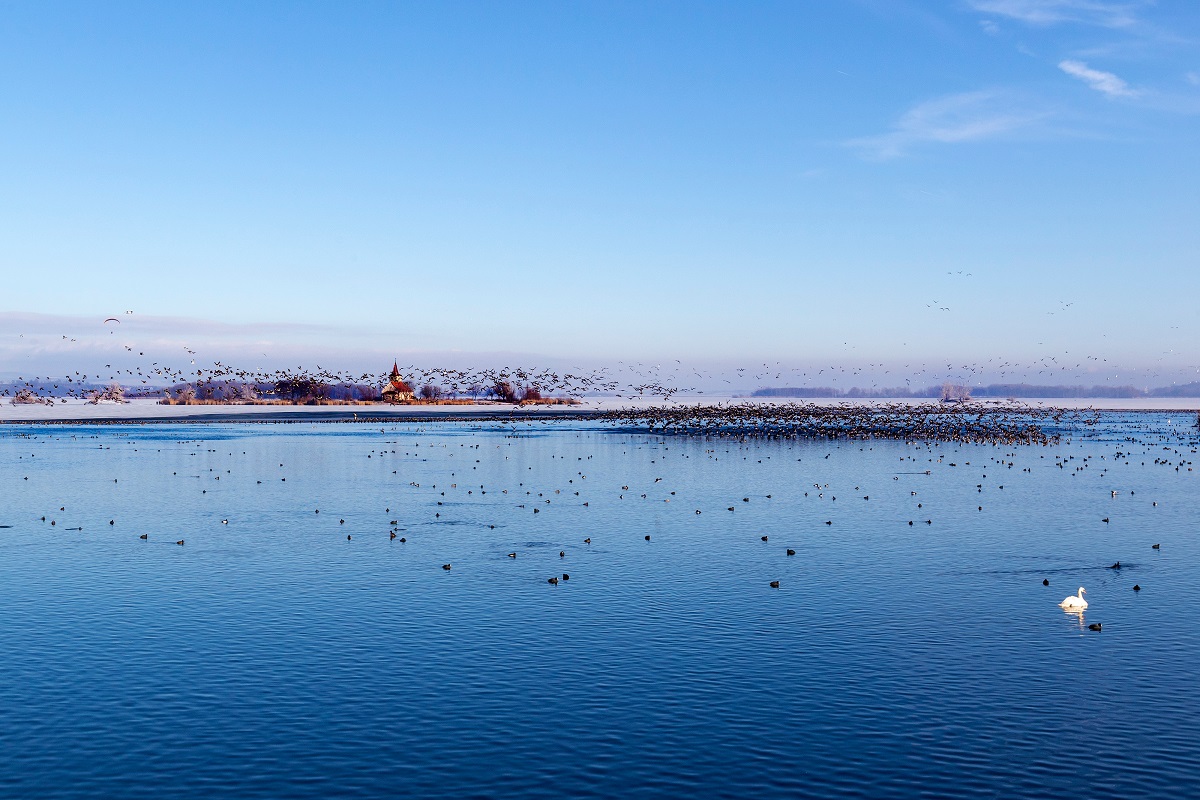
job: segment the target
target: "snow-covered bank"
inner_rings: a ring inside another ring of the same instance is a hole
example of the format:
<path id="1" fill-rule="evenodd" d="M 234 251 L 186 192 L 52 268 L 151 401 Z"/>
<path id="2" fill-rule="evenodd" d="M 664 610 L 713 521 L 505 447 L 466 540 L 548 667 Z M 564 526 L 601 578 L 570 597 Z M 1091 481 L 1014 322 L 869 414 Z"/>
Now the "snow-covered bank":
<path id="1" fill-rule="evenodd" d="M 198 421 L 265 420 L 321 418 L 342 419 L 392 417 L 399 419 L 506 417 L 516 414 L 528 418 L 550 418 L 635 407 L 753 403 L 758 404 L 801 403 L 832 407 L 844 406 L 903 405 L 916 406 L 930 403 L 928 399 L 906 398 L 896 400 L 831 398 L 800 399 L 688 396 L 671 399 L 586 398 L 577 406 L 513 406 L 502 404 L 440 405 L 250 405 L 162 405 L 151 399 L 133 400 L 123 404 L 108 403 L 92 404 L 77 399 L 51 405 L 0 405 L 0 423 L 47 422 L 78 420 L 106 422 L 160 420 Z M 1181 412 L 1194 413 L 1200 408 L 1200 398 L 1148 398 L 1126 399 L 1098 398 L 1055 398 L 1051 399 L 1024 399 L 1010 403 L 992 400 L 971 401 L 971 405 L 987 406 L 997 404 L 1076 410 Z"/>

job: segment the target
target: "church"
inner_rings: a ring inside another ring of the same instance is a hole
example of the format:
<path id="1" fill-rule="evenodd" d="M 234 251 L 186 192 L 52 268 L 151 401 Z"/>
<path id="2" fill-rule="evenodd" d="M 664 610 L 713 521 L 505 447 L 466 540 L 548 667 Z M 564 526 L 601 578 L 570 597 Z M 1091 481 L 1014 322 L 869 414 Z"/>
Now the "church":
<path id="1" fill-rule="evenodd" d="M 413 389 L 401 378 L 398 368 L 398 362 L 395 362 L 388 381 L 384 386 L 381 393 L 382 401 L 396 403 L 414 400 Z"/>

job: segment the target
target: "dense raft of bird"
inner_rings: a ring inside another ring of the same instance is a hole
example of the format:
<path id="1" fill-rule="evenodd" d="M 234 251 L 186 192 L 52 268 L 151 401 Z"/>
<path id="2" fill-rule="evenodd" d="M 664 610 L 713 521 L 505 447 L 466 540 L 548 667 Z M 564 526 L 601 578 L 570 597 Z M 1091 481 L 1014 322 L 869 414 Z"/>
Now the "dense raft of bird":
<path id="1" fill-rule="evenodd" d="M 995 404 L 967 406 L 884 404 L 865 406 L 826 406 L 800 403 L 778 404 L 739 403 L 735 404 L 678 404 L 609 410 L 527 411 L 515 407 L 501 416 L 509 421 L 608 422 L 616 427 L 660 435 L 776 440 L 824 439 L 874 439 L 1004 445 L 1051 445 L 1061 441 L 1061 434 L 1047 426 L 1092 425 L 1097 420 L 1089 413 L 1058 409 Z M 425 423 L 449 420 L 445 415 L 340 413 L 302 419 L 283 419 L 267 415 L 237 420 L 243 423 L 297 424 L 318 421 L 363 424 Z M 64 419 L 21 421 L 41 425 L 68 425 L 86 422 L 94 425 L 202 423 L 212 420 L 168 417 L 132 420 L 110 419 Z M 453 420 L 464 423 L 497 421 L 499 414 L 464 411 L 453 415 Z"/>
<path id="2" fill-rule="evenodd" d="M 867 406 L 830 406 L 796 403 L 776 404 L 739 403 L 716 405 L 685 405 L 623 409 L 602 414 L 602 418 L 628 425 L 647 428 L 652 432 L 688 435 L 767 439 L 847 438 L 854 439 L 884 438 L 911 441 L 917 440 L 966 443 L 1048 445 L 1059 441 L 1059 434 L 1046 432 L 1044 425 L 1048 421 L 1060 426 L 1069 412 L 1061 409 L 1039 409 L 1006 404 L 949 405 L 943 404 L 882 404 Z M 1084 415 L 1072 414 L 1073 418 L 1089 422 Z"/>

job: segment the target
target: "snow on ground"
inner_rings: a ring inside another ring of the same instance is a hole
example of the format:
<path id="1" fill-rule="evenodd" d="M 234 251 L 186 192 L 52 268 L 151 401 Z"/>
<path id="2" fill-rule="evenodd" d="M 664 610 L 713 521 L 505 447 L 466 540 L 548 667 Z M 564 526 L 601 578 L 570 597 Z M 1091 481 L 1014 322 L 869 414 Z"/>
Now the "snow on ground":
<path id="1" fill-rule="evenodd" d="M 75 420 L 115 421 L 158 419 L 189 421 L 271 418 L 304 418 L 315 415 L 341 418 L 391 416 L 402 418 L 504 416 L 515 411 L 513 406 L 498 404 L 393 406 L 384 404 L 352 405 L 161 405 L 154 399 L 137 399 L 123 404 L 105 403 L 93 405 L 79 399 L 51 405 L 0 405 L 0 423 Z M 888 404 L 919 405 L 931 402 L 928 398 L 878 399 L 818 398 L 740 398 L 696 395 L 671 399 L 587 398 L 578 406 L 525 406 L 518 409 L 523 415 L 552 417 L 579 412 L 609 411 L 626 408 L 670 405 L 725 404 L 749 402 L 759 404 L 810 403 L 825 406 L 867 406 Z M 1196 411 L 1200 406 L 1199 398 L 1064 398 L 1038 399 L 1024 398 L 1014 402 L 1030 407 L 1122 411 Z M 1005 401 L 982 399 L 970 403 L 984 405 Z"/>

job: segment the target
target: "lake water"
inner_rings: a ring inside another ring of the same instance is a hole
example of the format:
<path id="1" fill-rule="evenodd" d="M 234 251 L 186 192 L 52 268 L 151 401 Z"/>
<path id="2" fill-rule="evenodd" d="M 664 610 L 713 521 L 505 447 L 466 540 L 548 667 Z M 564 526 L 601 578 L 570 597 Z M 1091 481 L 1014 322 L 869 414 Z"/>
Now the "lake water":
<path id="1" fill-rule="evenodd" d="M 1052 447 L 932 446 L 889 442 L 743 442 L 667 439 L 589 424 L 221 424 L 0 426 L 0 539 L 0 796 L 17 798 L 546 797 L 1200 797 L 1200 553 L 1195 430 L 1159 414 L 1112 414 Z M 1083 585 L 1091 606 L 1083 616 L 1064 613 L 1056 604 Z"/>

